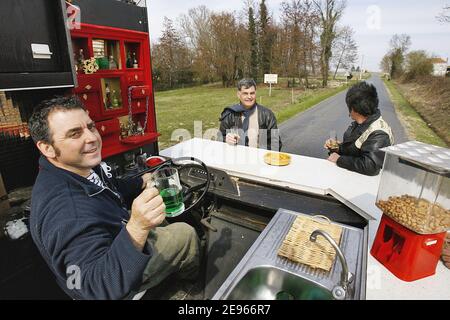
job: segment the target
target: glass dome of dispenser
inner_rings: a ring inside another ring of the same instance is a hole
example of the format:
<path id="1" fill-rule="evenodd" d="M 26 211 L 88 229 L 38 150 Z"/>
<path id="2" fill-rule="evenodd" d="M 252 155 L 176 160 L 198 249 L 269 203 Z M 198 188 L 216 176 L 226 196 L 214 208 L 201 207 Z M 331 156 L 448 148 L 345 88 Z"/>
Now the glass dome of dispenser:
<path id="1" fill-rule="evenodd" d="M 388 216 L 409 229 L 420 234 L 434 234 L 450 230 L 450 150 L 448 149 L 415 141 L 404 143 L 382 149 L 386 154 L 377 197 L 376 205 Z"/>

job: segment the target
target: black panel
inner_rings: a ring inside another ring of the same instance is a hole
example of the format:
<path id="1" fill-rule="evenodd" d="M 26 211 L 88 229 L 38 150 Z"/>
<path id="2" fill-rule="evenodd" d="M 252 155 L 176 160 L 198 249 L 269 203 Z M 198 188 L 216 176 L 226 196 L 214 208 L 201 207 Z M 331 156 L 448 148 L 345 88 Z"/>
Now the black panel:
<path id="1" fill-rule="evenodd" d="M 0 132 L 0 173 L 2 176 L 7 192 L 9 192 L 17 188 L 27 186 L 32 186 L 34 183 L 38 173 L 38 164 L 39 154 L 38 150 L 30 137 L 27 138 L 2 132 Z"/>
<path id="2" fill-rule="evenodd" d="M 0 251 L 5 258 L 0 259 L 0 300 L 25 299 L 40 299 L 63 300 L 68 300 L 69 298 L 57 284 L 54 276 L 40 255 L 29 234 L 23 239 L 12 241 L 5 238 L 0 238 Z"/>
<path id="3" fill-rule="evenodd" d="M 211 299 L 223 283 L 239 263 L 245 254 L 250 248 L 259 236 L 260 232 L 239 224 L 227 220 L 222 217 L 212 214 L 211 223 L 217 230 L 217 232 L 209 232 L 208 239 L 207 257 L 205 278 L 204 299 Z"/>
<path id="4" fill-rule="evenodd" d="M 25 72 L 42 72 L 61 71 L 61 53 L 59 49 L 59 42 L 56 30 L 56 8 L 47 4 L 48 0 L 4 0 L 0 2 L 0 39 L 1 47 L 0 51 L 1 71 L 10 73 Z M 51 59 L 33 59 L 31 47 L 31 43 L 42 44 L 48 44 L 53 55 Z"/>
<path id="5" fill-rule="evenodd" d="M 74 86 L 73 74 L 70 72 L 59 72 L 57 73 L 0 73 L 0 89 L 30 88 L 56 87 L 59 86 Z"/>
<path id="6" fill-rule="evenodd" d="M 75 0 L 71 3 L 80 7 L 81 11 L 81 22 L 89 24 L 113 27 L 144 32 L 148 32 L 147 15 L 147 11 L 145 7 L 141 7 L 116 0 Z"/>
<path id="7" fill-rule="evenodd" d="M 46 0 L 1 0 L 0 8 L 0 89 L 11 89 L 68 85 L 74 85 L 74 79 L 71 61 L 71 54 L 65 15 L 65 2 L 61 0 L 50 1 Z M 47 44 L 52 55 L 50 59 L 34 59 L 31 44 Z"/>

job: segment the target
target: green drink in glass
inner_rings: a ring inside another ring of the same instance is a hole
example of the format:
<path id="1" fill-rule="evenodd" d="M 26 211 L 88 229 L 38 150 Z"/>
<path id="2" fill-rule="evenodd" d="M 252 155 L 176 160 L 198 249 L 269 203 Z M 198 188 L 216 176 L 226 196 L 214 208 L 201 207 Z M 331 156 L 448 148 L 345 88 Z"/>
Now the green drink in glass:
<path id="1" fill-rule="evenodd" d="M 157 171 L 153 174 L 153 179 L 155 187 L 159 190 L 161 196 L 165 204 L 166 208 L 165 212 L 167 217 L 175 217 L 179 215 L 184 212 L 185 206 L 183 201 L 182 188 L 180 183 L 177 169 L 173 168 L 164 168 Z"/>
<path id="2" fill-rule="evenodd" d="M 161 191 L 160 190 L 160 194 L 166 206 L 166 214 L 168 217 L 172 217 L 176 215 L 181 213 L 180 210 L 184 212 L 184 207 L 183 198 L 181 190 L 180 190 L 176 188 L 168 188 Z"/>

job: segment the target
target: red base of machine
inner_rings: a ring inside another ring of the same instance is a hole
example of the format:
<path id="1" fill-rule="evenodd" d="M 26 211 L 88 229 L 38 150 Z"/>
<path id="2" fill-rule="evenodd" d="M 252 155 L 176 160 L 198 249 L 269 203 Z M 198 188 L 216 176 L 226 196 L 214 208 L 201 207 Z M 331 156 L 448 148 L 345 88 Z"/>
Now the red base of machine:
<path id="1" fill-rule="evenodd" d="M 372 256 L 381 263 L 398 278 L 405 281 L 414 281 L 435 274 L 436 267 L 440 257 L 444 241 L 446 236 L 446 232 L 435 234 L 418 234 L 406 228 L 385 215 L 383 215 L 371 251 Z"/>

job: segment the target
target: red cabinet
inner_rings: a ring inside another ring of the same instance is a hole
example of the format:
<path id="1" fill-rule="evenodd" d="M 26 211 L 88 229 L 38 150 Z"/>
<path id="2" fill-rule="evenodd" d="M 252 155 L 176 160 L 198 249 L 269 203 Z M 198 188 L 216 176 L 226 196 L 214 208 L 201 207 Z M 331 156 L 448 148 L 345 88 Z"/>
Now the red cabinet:
<path id="1" fill-rule="evenodd" d="M 77 93 L 85 92 L 87 93 L 99 91 L 99 87 L 97 82 L 95 78 L 86 76 L 87 75 L 80 76 L 79 74 L 78 79 L 78 86 L 73 90 Z"/>
<path id="2" fill-rule="evenodd" d="M 86 24 L 81 24 L 81 28 L 71 30 L 74 60 L 77 67 L 78 86 L 73 91 L 81 100 L 88 110 L 91 117 L 95 121 L 103 140 L 103 158 L 157 141 L 158 134 L 156 128 L 155 110 L 152 86 L 149 38 L 148 33 Z M 86 61 L 90 61 L 96 65 L 96 69 L 90 68 L 90 73 L 85 73 Z M 146 121 L 147 125 L 143 134 L 137 135 L 137 131 L 130 128 L 144 127 Z M 121 133 L 122 128 L 129 128 Z M 129 120 L 130 113 L 132 120 L 131 124 Z"/>
<path id="3" fill-rule="evenodd" d="M 129 88 L 131 92 L 131 98 L 134 99 L 144 98 L 148 96 L 150 96 L 151 89 L 149 86 L 145 85 L 146 86 L 132 86 Z"/>
<path id="4" fill-rule="evenodd" d="M 89 116 L 95 121 L 101 120 L 101 117 L 99 113 L 99 109 L 98 106 L 100 103 L 98 92 L 99 91 L 94 91 L 90 92 L 83 92 L 77 93 L 77 95 L 88 111 L 89 112 Z"/>
<path id="5" fill-rule="evenodd" d="M 139 85 L 145 83 L 144 72 L 129 72 L 128 70 L 127 75 L 127 80 L 129 85 Z"/>

